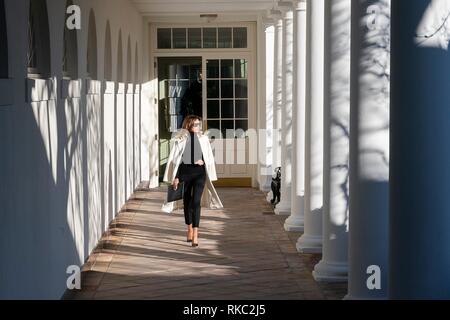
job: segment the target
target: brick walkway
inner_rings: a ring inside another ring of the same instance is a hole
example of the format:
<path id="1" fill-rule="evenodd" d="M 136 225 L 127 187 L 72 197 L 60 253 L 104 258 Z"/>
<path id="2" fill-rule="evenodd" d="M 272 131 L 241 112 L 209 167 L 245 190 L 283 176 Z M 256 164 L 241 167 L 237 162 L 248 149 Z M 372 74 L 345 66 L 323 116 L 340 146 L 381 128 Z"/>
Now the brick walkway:
<path id="1" fill-rule="evenodd" d="M 225 208 L 221 210 L 202 210 L 198 249 L 185 242 L 186 234 L 183 215 L 180 209 L 169 215 L 160 211 L 166 188 L 165 186 L 145 192 L 136 192 L 112 224 L 108 233 L 104 236 L 84 267 L 82 275 L 82 291 L 67 292 L 64 298 L 69 299 L 159 299 L 170 300 L 185 299 L 190 300 L 213 299 L 279 299 L 285 300 L 300 299 L 342 299 L 346 292 L 346 284 L 332 285 L 317 284 L 313 279 L 311 273 L 313 266 L 321 257 L 316 255 L 300 255 L 295 248 L 295 243 L 300 234 L 285 232 L 283 228 L 285 217 L 275 216 L 271 206 L 265 202 L 263 193 L 251 188 L 218 188 L 217 190 Z"/>

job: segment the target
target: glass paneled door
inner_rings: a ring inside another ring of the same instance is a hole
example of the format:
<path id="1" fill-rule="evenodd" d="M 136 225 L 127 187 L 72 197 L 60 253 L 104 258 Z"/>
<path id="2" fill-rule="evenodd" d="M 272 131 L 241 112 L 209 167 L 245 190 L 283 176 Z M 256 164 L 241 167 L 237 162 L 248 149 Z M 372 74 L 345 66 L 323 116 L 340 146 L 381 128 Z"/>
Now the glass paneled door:
<path id="1" fill-rule="evenodd" d="M 159 155 L 160 159 L 159 178 L 161 183 L 164 174 L 170 152 L 170 141 L 172 134 L 176 132 L 181 128 L 184 118 L 188 115 L 194 114 L 200 116 L 203 114 L 203 95 L 202 74 L 201 70 L 202 66 L 202 57 L 166 57 L 164 58 L 158 58 L 159 102 Z"/>
<path id="2" fill-rule="evenodd" d="M 231 55 L 218 57 L 203 57 L 203 69 L 206 75 L 203 85 L 205 94 L 203 98 L 204 104 L 204 111 L 203 115 L 210 138 L 214 138 L 212 145 L 215 156 L 218 176 L 222 183 L 218 184 L 234 186 L 236 185 L 251 186 L 252 166 L 250 162 L 249 149 L 248 128 L 255 128 L 255 112 L 253 95 L 254 89 L 250 69 L 250 60 L 248 56 L 236 57 Z"/>

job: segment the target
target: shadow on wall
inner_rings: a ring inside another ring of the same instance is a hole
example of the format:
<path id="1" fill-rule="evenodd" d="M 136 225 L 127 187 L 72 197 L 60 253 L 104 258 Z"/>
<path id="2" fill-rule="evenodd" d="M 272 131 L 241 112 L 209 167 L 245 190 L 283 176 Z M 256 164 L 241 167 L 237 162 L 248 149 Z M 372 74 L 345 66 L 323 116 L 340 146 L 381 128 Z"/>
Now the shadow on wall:
<path id="1" fill-rule="evenodd" d="M 0 146 L 10 156 L 1 163 L 2 179 L 8 186 L 1 191 L 6 200 L 6 210 L 2 213 L 1 236 L 1 252 L 4 259 L 1 264 L 1 281 L 0 298 L 57 298 L 65 286 L 66 268 L 70 265 L 80 265 L 82 257 L 78 251 L 76 240 L 77 234 L 72 234 L 72 226 L 81 224 L 82 215 L 70 216 L 69 212 L 79 209 L 82 213 L 84 199 L 82 189 L 87 187 L 87 181 L 82 179 L 81 165 L 87 159 L 81 152 L 83 125 L 80 114 L 66 114 L 65 108 L 57 108 L 54 101 L 32 103 L 31 105 L 14 106 L 1 109 L 0 124 L 1 131 Z M 72 128 L 69 134 L 68 127 Z"/>
<path id="2" fill-rule="evenodd" d="M 110 149 L 104 156 L 109 162 L 101 161 L 104 148 L 101 144 L 105 118 L 101 116 L 101 102 L 99 94 L 63 100 L 47 100 L 0 108 L 0 147 L 4 152 L 0 164 L 0 171 L 2 179 L 1 199 L 5 209 L 1 214 L 0 239 L 0 251 L 3 259 L 0 268 L 0 298 L 32 298 L 60 298 L 66 287 L 67 267 L 73 265 L 81 266 L 95 247 L 110 221 L 115 217 L 113 185 L 113 156 Z M 103 180 L 101 172 L 108 174 Z M 135 162 L 139 159 L 131 159 Z"/>
<path id="3" fill-rule="evenodd" d="M 389 188 L 389 136 L 390 122 L 389 118 L 390 98 L 390 15 L 391 9 L 390 0 L 371 0 L 366 3 L 352 2 L 352 12 L 362 17 L 361 21 L 367 22 L 367 30 L 356 33 L 361 39 L 361 44 L 353 47 L 352 58 L 357 61 L 352 61 L 352 91 L 351 121 L 350 131 L 356 131 L 352 134 L 351 147 L 358 152 L 352 152 L 350 162 L 350 213 L 349 256 L 349 298 L 374 299 L 386 299 L 388 282 L 386 271 L 381 280 L 381 290 L 368 290 L 366 283 L 360 279 L 367 279 L 367 266 L 376 265 L 383 270 L 388 270 L 388 210 Z M 361 28 L 360 23 L 355 21 L 352 25 L 352 32 Z M 375 15 L 367 7 L 374 9 L 377 14 Z"/>
<path id="4" fill-rule="evenodd" d="M 5 258 L 0 265 L 0 299 L 58 299 L 66 290 L 67 268 L 72 265 L 81 266 L 94 248 L 108 224 L 114 218 L 118 207 L 113 207 L 114 198 L 113 185 L 117 182 L 113 175 L 113 155 L 110 148 L 106 155 L 102 138 L 106 120 L 102 115 L 104 100 L 100 99 L 100 81 L 71 81 L 70 97 L 55 100 L 55 81 L 39 80 L 28 80 L 30 95 L 34 102 L 0 108 L 0 147 L 3 152 L 0 164 L 0 175 L 2 179 L 1 200 L 5 210 L 1 212 L 0 241 L 0 254 Z M 107 125 L 114 129 L 114 118 Z M 107 105 L 106 109 L 111 111 L 116 105 Z M 73 90 L 75 83 L 79 83 L 79 90 Z M 117 136 L 117 130 L 113 130 L 112 135 Z M 109 174 L 103 179 L 102 172 Z M 86 89 L 82 83 L 88 84 Z M 140 161 L 134 158 L 133 162 Z"/>
<path id="5" fill-rule="evenodd" d="M 81 267 L 120 208 L 117 198 L 117 169 L 125 173 L 126 167 L 117 167 L 117 142 L 124 154 L 131 153 L 128 164 L 140 173 L 140 145 L 124 146 L 125 137 L 117 131 L 116 121 L 125 121 L 117 118 L 116 91 L 114 82 L 107 92 L 104 82 L 84 78 L 87 72 L 90 78 L 97 79 L 99 70 L 97 58 L 97 30 L 93 11 L 89 11 L 89 35 L 78 32 L 63 32 L 64 7 L 73 1 L 26 0 L 6 2 L 7 26 L 4 20 L 4 0 L 0 0 L 0 30 L 14 31 L 14 43 L 10 39 L 9 64 L 10 90 L 14 105 L 0 105 L 0 204 L 0 254 L 2 258 L 0 265 L 0 299 L 58 299 L 64 293 L 68 276 L 67 267 L 75 265 Z M 141 122 L 134 124 L 140 117 L 142 105 L 140 86 L 136 86 L 135 97 L 122 107 L 130 110 L 130 127 L 140 132 L 142 128 Z M 1 58 L 3 54 L 4 35 L 0 35 Z M 3 77 L 3 60 L 0 64 L 0 78 Z M 131 189 L 141 181 L 131 180 Z M 112 75 L 104 73 L 106 80 L 112 81 Z M 112 71 L 112 59 L 105 60 Z M 79 48 L 78 55 L 68 53 Z M 126 181 L 122 181 L 120 187 L 124 190 Z M 126 197 L 134 190 L 128 190 Z"/>

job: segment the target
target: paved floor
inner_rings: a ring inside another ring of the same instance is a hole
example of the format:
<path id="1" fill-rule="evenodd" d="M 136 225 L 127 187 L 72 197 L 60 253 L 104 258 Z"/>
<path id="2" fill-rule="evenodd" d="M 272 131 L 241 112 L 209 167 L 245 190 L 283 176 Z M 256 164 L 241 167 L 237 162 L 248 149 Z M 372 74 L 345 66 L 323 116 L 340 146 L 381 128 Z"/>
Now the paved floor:
<path id="1" fill-rule="evenodd" d="M 273 299 L 282 300 L 305 299 L 342 299 L 346 292 L 346 284 L 333 285 L 316 283 L 311 276 L 312 267 L 320 260 L 320 255 L 301 255 L 296 251 L 295 244 L 300 234 L 285 232 L 282 226 L 286 218 L 274 215 L 271 206 L 265 202 L 265 195 L 258 190 L 247 188 L 217 188 L 219 195 L 224 205 L 222 210 L 202 210 L 199 247 L 194 249 L 185 241 L 186 235 L 183 215 L 181 209 L 169 215 L 159 211 L 167 188 L 163 186 L 157 189 L 136 192 L 115 220 L 83 268 L 82 279 L 82 290 L 66 292 L 65 299 L 159 299 L 170 300 L 185 299 L 189 300 L 216 299 L 220 300 L 233 299 Z"/>

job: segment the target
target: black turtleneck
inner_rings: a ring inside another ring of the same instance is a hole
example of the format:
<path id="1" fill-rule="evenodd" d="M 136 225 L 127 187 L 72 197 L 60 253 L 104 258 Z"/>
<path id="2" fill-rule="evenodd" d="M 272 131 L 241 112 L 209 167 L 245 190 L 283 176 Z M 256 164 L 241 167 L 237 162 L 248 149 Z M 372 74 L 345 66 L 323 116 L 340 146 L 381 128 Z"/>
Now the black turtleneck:
<path id="1" fill-rule="evenodd" d="M 204 159 L 198 135 L 191 131 L 189 137 L 188 135 L 189 140 L 186 145 L 185 148 L 182 158 L 182 163 L 189 164 L 194 164 L 200 159 L 204 161 Z M 180 170 L 181 165 L 180 164 L 177 171 L 176 178 L 179 178 Z"/>

